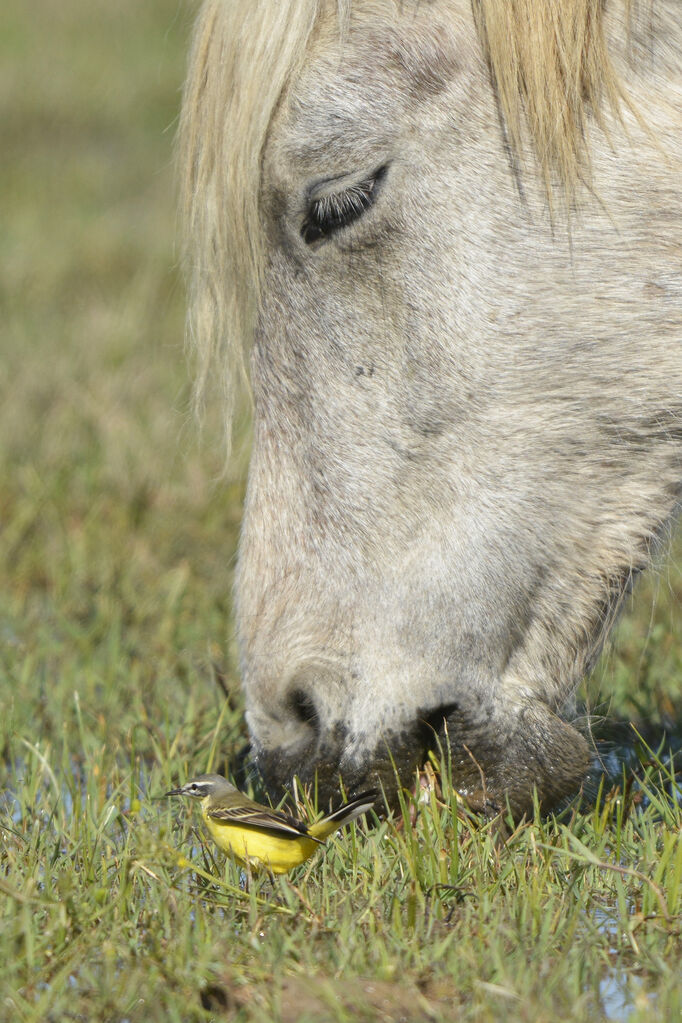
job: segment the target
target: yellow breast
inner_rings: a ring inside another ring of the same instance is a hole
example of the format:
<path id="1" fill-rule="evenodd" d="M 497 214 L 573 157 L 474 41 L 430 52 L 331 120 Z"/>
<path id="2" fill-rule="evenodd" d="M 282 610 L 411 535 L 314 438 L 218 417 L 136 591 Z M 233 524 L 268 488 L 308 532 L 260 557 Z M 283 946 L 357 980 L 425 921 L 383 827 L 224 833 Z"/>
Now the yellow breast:
<path id="1" fill-rule="evenodd" d="M 265 867 L 275 874 L 286 872 L 303 863 L 319 847 L 319 843 L 304 836 L 289 838 L 282 837 L 266 829 L 248 827 L 215 819 L 202 812 L 203 819 L 215 843 L 224 851 L 231 854 L 244 865 L 251 864 Z"/>

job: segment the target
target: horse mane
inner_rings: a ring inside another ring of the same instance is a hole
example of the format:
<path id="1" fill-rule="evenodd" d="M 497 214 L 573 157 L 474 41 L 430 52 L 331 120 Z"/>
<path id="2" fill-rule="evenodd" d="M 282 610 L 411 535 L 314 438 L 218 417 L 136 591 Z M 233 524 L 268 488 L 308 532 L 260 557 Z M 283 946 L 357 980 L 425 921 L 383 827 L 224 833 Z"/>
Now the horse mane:
<path id="1" fill-rule="evenodd" d="M 318 0 L 205 0 L 196 23 L 183 96 L 178 137 L 183 231 L 183 258 L 188 285 L 187 336 L 196 356 L 195 409 L 200 412 L 214 366 L 220 367 L 219 379 L 228 446 L 237 395 L 248 380 L 244 356 L 255 325 L 263 262 L 258 209 L 261 154 L 272 114 L 288 79 L 302 63 L 308 39 L 318 16 Z"/>
<path id="2" fill-rule="evenodd" d="M 185 268 L 188 282 L 188 337 L 195 354 L 196 404 L 199 411 L 217 365 L 228 440 L 237 396 L 247 379 L 245 357 L 256 321 L 264 260 L 259 214 L 259 192 L 262 152 L 271 118 L 288 80 L 302 67 L 317 20 L 331 5 L 336 6 L 342 32 L 354 5 L 385 9 L 405 3 L 398 0 L 205 0 L 198 18 L 191 49 L 180 122 L 179 145 Z M 590 178 L 586 131 L 590 115 L 600 121 L 606 104 L 617 110 L 622 90 L 606 46 L 604 0 L 471 0 L 475 23 L 494 87 L 512 157 L 518 161 L 527 139 L 534 151 L 549 201 L 560 189 L 570 204 L 580 180 Z M 626 9 L 631 0 L 620 0 Z"/>
<path id="3" fill-rule="evenodd" d="M 500 109 L 512 151 L 519 154 L 525 128 L 536 155 L 550 203 L 556 186 L 562 188 L 569 200 L 573 198 L 579 181 L 589 176 L 589 151 L 586 144 L 588 115 L 592 115 L 603 128 L 602 112 L 605 102 L 617 113 L 624 94 L 610 57 L 606 41 L 604 0 L 550 0 L 542 3 L 542 16 L 538 18 L 539 0 L 472 0 L 476 26 L 491 73 Z"/>

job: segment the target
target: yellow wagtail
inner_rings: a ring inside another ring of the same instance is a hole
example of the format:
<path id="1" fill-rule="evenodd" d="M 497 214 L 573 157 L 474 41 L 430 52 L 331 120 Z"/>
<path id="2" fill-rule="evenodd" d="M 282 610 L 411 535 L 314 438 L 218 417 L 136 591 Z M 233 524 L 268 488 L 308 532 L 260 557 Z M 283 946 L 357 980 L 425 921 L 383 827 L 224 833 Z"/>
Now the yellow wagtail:
<path id="1" fill-rule="evenodd" d="M 217 774 L 198 775 L 179 788 L 166 792 L 167 796 L 190 796 L 201 800 L 202 817 L 213 839 L 222 850 L 233 855 L 241 864 L 263 866 L 276 874 L 287 872 L 307 860 L 329 835 L 371 808 L 376 797 L 376 791 L 366 792 L 351 800 L 332 813 L 313 823 L 308 823 L 249 799 L 225 778 Z"/>

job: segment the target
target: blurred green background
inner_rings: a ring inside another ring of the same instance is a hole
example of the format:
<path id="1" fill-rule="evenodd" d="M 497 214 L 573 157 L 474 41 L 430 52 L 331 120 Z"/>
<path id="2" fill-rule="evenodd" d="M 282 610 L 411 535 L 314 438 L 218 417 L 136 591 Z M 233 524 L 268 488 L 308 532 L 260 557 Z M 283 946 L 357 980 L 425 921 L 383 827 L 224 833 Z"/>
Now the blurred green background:
<path id="1" fill-rule="evenodd" d="M 2 659 L 3 739 L 27 730 L 36 738 L 49 737 L 74 715 L 65 696 L 78 689 L 86 713 L 105 717 L 113 710 L 119 727 L 143 714 L 156 723 L 165 706 L 207 699 L 213 709 L 213 667 L 233 678 L 230 613 L 232 574 L 242 491 L 243 465 L 219 480 L 223 460 L 221 430 L 208 416 L 202 438 L 189 412 L 189 373 L 183 347 L 184 296 L 177 265 L 174 144 L 189 27 L 196 5 L 150 0 L 144 3 L 70 0 L 32 4 L 6 0 L 0 18 L 0 194 L 0 335 L 0 655 Z"/>

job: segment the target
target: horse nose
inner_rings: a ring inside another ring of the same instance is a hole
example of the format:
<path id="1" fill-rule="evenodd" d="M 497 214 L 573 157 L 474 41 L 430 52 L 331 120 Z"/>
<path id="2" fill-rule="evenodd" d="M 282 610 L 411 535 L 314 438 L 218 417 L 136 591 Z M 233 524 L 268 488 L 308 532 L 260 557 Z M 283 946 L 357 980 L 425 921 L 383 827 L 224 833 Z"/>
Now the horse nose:
<path id="1" fill-rule="evenodd" d="M 256 762 L 267 788 L 274 794 L 284 786 L 290 785 L 296 776 L 306 784 L 313 782 L 325 789 L 332 779 L 338 779 L 344 729 L 330 717 L 330 695 L 325 674 L 305 672 L 297 675 L 284 690 L 278 699 L 271 702 L 268 709 L 262 702 L 255 715 L 248 715 Z"/>
<path id="2" fill-rule="evenodd" d="M 298 677 L 282 691 L 268 700 L 260 702 L 257 708 L 247 716 L 251 733 L 257 749 L 269 752 L 274 752 L 291 759 L 295 763 L 298 758 L 308 758 L 319 749 L 322 734 L 320 696 L 311 678 Z"/>
<path id="3" fill-rule="evenodd" d="M 288 728 L 297 738 L 297 745 L 308 745 L 319 742 L 321 727 L 320 716 L 317 703 L 309 687 L 297 683 L 289 690 L 286 701 Z"/>

